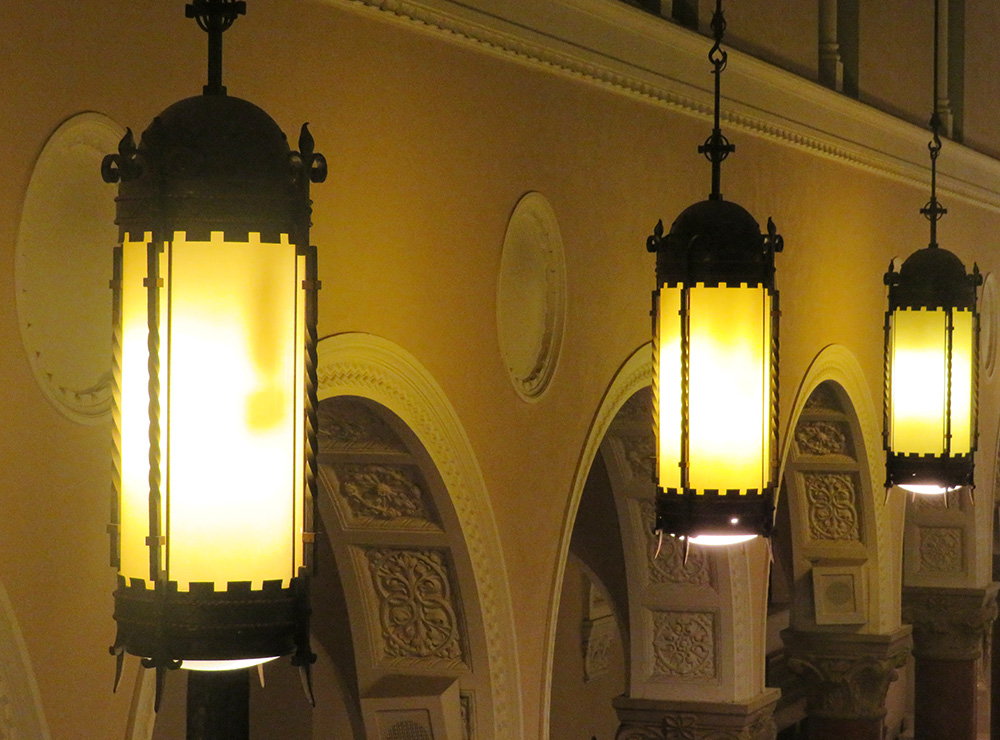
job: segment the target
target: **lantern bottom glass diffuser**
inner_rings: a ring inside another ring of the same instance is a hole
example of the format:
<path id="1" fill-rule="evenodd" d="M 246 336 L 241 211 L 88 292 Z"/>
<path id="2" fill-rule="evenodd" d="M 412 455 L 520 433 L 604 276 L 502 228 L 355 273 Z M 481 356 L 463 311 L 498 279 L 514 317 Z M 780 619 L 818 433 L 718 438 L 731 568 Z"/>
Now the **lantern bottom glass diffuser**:
<path id="1" fill-rule="evenodd" d="M 755 534 L 725 535 L 699 534 L 701 535 L 693 535 L 688 538 L 689 542 L 694 545 L 717 546 L 725 546 L 738 544 L 749 541 L 759 536 Z"/>
<path id="2" fill-rule="evenodd" d="M 260 665 L 274 660 L 281 656 L 271 656 L 273 657 L 229 660 L 184 660 L 180 668 L 196 671 L 210 671 L 217 672 L 244 669 Z"/>
<path id="3" fill-rule="evenodd" d="M 929 484 L 900 484 L 899 487 L 907 491 L 918 494 L 929 495 L 939 495 L 951 492 L 957 490 L 961 486 L 944 486 Z"/>

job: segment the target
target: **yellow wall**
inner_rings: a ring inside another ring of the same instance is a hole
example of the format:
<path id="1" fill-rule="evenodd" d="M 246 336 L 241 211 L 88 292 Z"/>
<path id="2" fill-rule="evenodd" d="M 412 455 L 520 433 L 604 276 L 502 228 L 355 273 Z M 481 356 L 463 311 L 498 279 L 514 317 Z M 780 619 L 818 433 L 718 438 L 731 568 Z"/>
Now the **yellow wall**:
<path id="1" fill-rule="evenodd" d="M 386 337 L 415 355 L 442 387 L 458 413 L 480 462 L 495 513 L 513 598 L 526 740 L 538 738 L 547 709 L 542 688 L 560 535 L 567 524 L 567 499 L 588 426 L 617 367 L 648 338 L 653 259 L 643 245 L 658 217 L 666 221 L 709 192 L 709 167 L 695 152 L 709 124 L 587 82 L 396 23 L 322 3 L 257 0 L 226 38 L 226 82 L 230 92 L 265 107 L 291 136 L 306 120 L 331 167 L 327 183 L 314 187 L 314 240 L 320 251 L 320 334 L 361 331 Z M 110 424 L 83 428 L 57 414 L 36 386 L 19 337 L 13 287 L 14 240 L 31 167 L 46 138 L 66 116 L 95 109 L 139 131 L 169 102 L 201 91 L 205 40 L 182 16 L 181 3 L 107 0 L 61 4 L 57 14 L 22 3 L 0 4 L 0 142 L 0 265 L 0 378 L 0 580 L 9 592 L 33 665 L 53 738 L 121 737 L 128 712 L 129 694 L 111 695 L 113 570 L 106 564 Z M 890 259 L 926 245 L 927 225 L 916 211 L 928 199 L 926 190 L 739 131 L 729 131 L 738 151 L 723 167 L 723 192 L 763 221 L 772 214 L 787 245 L 777 259 L 782 311 L 781 340 L 782 430 L 786 430 L 792 395 L 812 358 L 828 343 L 841 343 L 854 353 L 868 377 L 872 398 L 881 399 L 883 274 Z M 503 232 L 514 203 L 529 189 L 544 192 L 559 218 L 566 257 L 568 317 L 562 355 L 550 388 L 540 402 L 527 405 L 515 394 L 500 359 L 496 334 L 495 295 Z M 997 266 L 991 250 L 998 214 L 950 198 L 941 243 L 986 271 Z M 982 465 L 988 466 L 995 442 L 996 392 L 984 388 Z M 872 97 L 910 112 L 922 105 L 915 95 L 896 100 L 890 79 L 872 87 Z M 110 262 L 110 248 L 93 259 Z"/>

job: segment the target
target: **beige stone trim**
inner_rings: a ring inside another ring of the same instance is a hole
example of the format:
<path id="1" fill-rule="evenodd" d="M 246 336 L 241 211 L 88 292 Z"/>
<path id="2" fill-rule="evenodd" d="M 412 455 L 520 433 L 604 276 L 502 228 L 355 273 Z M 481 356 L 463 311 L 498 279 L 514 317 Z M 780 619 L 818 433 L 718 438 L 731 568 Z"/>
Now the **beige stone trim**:
<path id="1" fill-rule="evenodd" d="M 959 589 L 924 587 L 907 587 L 903 589 L 903 620 L 913 625 L 914 655 L 919 658 L 946 660 L 975 660 L 983 655 L 990 639 L 993 623 L 998 614 L 997 595 L 1000 584 L 992 583 L 984 588 Z"/>
<path id="2" fill-rule="evenodd" d="M 366 13 L 492 53 L 601 86 L 688 115 L 707 120 L 712 116 L 711 76 L 706 73 L 706 38 L 667 20 L 611 0 L 481 0 L 328 0 L 330 4 Z M 924 129 L 731 48 L 723 91 L 722 116 L 725 126 L 925 189 L 930 173 L 925 149 L 930 134 Z M 940 193 L 1000 212 L 1000 161 L 952 142 L 946 142 L 947 154 L 938 164 L 938 188 Z"/>
<path id="3" fill-rule="evenodd" d="M 880 635 L 821 632 L 804 632 L 788 629 L 781 632 L 788 658 L 788 668 L 799 677 L 806 690 L 808 715 L 833 719 L 880 719 L 886 715 L 885 700 L 889 684 L 898 678 L 897 670 L 905 665 L 912 648 L 911 630 L 908 625 L 891 634 Z"/>

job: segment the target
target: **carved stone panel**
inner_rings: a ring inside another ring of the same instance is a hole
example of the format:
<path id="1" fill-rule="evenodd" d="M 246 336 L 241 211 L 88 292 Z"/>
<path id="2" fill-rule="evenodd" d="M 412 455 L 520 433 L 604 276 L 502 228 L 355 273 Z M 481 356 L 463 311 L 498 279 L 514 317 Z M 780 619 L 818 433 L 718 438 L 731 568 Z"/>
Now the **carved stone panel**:
<path id="1" fill-rule="evenodd" d="M 805 405 L 805 409 L 811 411 L 830 411 L 843 413 L 844 409 L 839 399 L 830 382 L 824 382 L 815 388 L 806 401 Z"/>
<path id="2" fill-rule="evenodd" d="M 850 444 L 850 432 L 846 422 L 836 421 L 814 420 L 816 421 L 802 421 L 795 428 L 795 439 L 800 455 L 819 456 L 837 455 L 853 457 L 854 453 Z"/>
<path id="3" fill-rule="evenodd" d="M 664 536 L 661 543 L 653 531 L 655 519 L 655 507 L 652 502 L 643 501 L 639 503 L 643 524 L 643 528 L 647 536 L 647 550 L 649 557 L 649 582 L 655 584 L 692 585 L 701 588 L 713 587 L 709 556 L 704 548 L 691 548 L 685 564 L 685 547 L 682 541 L 674 537 Z M 656 557 L 657 546 L 661 550 Z"/>
<path id="4" fill-rule="evenodd" d="M 464 661 L 464 638 L 450 564 L 445 552 L 432 549 L 409 549 L 374 548 L 365 550 L 380 621 L 380 652 L 383 659 L 417 659 L 421 661 L 443 661 L 456 666 Z"/>
<path id="5" fill-rule="evenodd" d="M 958 527 L 919 527 L 919 572 L 924 573 L 947 574 L 957 574 L 963 572 L 963 530 Z"/>
<path id="6" fill-rule="evenodd" d="M 781 632 L 788 656 L 788 667 L 801 678 L 807 695 L 809 715 L 841 720 L 878 719 L 885 715 L 885 699 L 890 683 L 898 677 L 897 670 L 906 664 L 912 644 L 909 627 L 905 627 L 893 634 L 878 635 L 819 632 L 803 632 L 787 629 Z"/>
<path id="7" fill-rule="evenodd" d="M 803 473 L 802 477 L 809 508 L 809 530 L 811 538 L 816 541 L 860 541 L 860 533 L 855 476 L 850 473 Z"/>
<path id="8" fill-rule="evenodd" d="M 383 523 L 389 523 L 402 527 L 424 524 L 438 524 L 435 511 L 416 466 L 373 464 L 344 463 L 325 465 L 325 471 L 332 473 L 332 480 L 327 480 L 348 523 L 362 526 Z"/>
<path id="9" fill-rule="evenodd" d="M 902 597 L 902 620 L 913 625 L 914 653 L 917 657 L 944 660 L 975 660 L 988 651 L 993 623 L 997 616 L 997 583 L 992 583 L 984 589 L 958 589 L 923 587 L 904 587 Z"/>
<path id="10" fill-rule="evenodd" d="M 406 447 L 396 434 L 382 418 L 372 411 L 362 402 L 354 398 L 342 397 L 334 397 L 320 402 L 318 409 L 319 424 L 318 433 L 319 453 L 385 452 L 408 453 Z"/>
<path id="11" fill-rule="evenodd" d="M 658 677 L 713 678 L 716 674 L 715 649 L 716 617 L 714 612 L 682 611 L 653 611 L 652 615 L 653 625 L 653 675 Z"/>
<path id="12" fill-rule="evenodd" d="M 779 695 L 777 690 L 765 688 L 765 693 L 748 702 L 731 702 L 721 703 L 686 701 L 632 699 L 622 696 L 613 700 L 621 723 L 614 740 L 774 740 L 777 732 L 773 714 Z"/>

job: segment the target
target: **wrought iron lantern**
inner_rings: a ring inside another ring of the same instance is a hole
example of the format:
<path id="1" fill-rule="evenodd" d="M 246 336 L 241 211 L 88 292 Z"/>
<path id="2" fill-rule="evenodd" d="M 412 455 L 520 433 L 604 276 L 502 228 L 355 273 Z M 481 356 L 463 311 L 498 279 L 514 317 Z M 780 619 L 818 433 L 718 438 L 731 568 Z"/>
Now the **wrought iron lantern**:
<path id="1" fill-rule="evenodd" d="M 719 0 L 712 21 L 715 43 L 709 54 L 715 74 L 715 127 L 700 151 L 712 162 L 712 194 L 681 212 L 666 235 L 660 221 L 646 247 L 656 254 L 656 289 L 653 295 L 654 407 L 657 459 L 654 476 L 657 485 L 656 528 L 661 534 L 675 535 L 695 544 L 730 544 L 770 534 L 773 523 L 776 464 L 777 414 L 778 295 L 775 285 L 774 255 L 784 246 L 770 218 L 764 235 L 755 219 L 741 206 L 723 200 L 720 191 L 720 164 L 736 148 L 722 135 L 719 124 L 720 78 L 728 57 L 720 47 L 726 25 Z"/>
<path id="2" fill-rule="evenodd" d="M 310 663 L 308 588 L 315 488 L 317 251 L 310 243 L 310 183 L 325 180 L 326 163 L 304 125 L 296 153 L 272 117 L 250 102 L 228 96 L 222 82 L 222 33 L 246 10 L 244 1 L 198 0 L 185 8 L 209 36 L 209 75 L 202 95 L 179 101 L 156 117 L 136 145 L 130 130 L 101 167 L 105 181 L 118 184 L 117 215 L 121 244 L 115 248 L 113 277 L 115 481 L 111 504 L 111 559 L 119 574 L 115 595 L 117 685 L 125 652 L 142 657 L 142 666 L 156 669 L 158 706 L 165 669 L 234 669 L 288 654 L 302 670 L 307 686 Z"/>
<path id="3" fill-rule="evenodd" d="M 937 223 L 947 211 L 936 198 L 936 162 L 942 146 L 940 136 L 941 120 L 936 108 L 929 123 L 933 134 L 929 147 L 931 166 L 931 198 L 921 211 L 930 221 L 930 244 L 907 258 L 897 272 L 891 263 L 883 279 L 888 288 L 888 309 L 885 316 L 885 369 L 883 442 L 886 453 L 886 488 L 896 485 L 915 493 L 939 494 L 965 486 L 974 486 L 974 455 L 977 445 L 977 413 L 979 318 L 977 307 L 977 287 L 983 283 L 977 266 L 968 274 L 960 258 L 937 245 Z M 938 8 L 935 2 L 934 104 L 937 100 Z"/>

